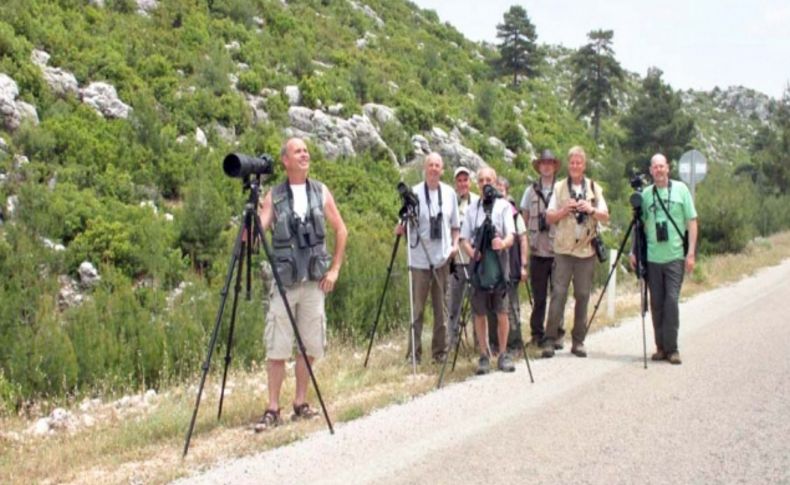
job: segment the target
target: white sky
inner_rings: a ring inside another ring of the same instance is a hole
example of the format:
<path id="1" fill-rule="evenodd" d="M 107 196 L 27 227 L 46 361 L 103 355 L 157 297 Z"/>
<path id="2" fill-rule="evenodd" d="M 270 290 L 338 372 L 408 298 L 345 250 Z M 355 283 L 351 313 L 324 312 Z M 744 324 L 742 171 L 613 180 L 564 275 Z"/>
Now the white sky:
<path id="1" fill-rule="evenodd" d="M 755 89 L 775 98 L 780 98 L 790 80 L 790 0 L 605 0 L 411 0 L 422 8 L 435 10 L 442 21 L 449 22 L 471 40 L 496 42 L 496 25 L 502 22 L 504 12 L 516 4 L 523 6 L 536 28 L 539 43 L 558 44 L 575 49 L 587 42 L 587 32 L 599 29 L 614 30 L 613 46 L 617 58 L 623 67 L 644 76 L 649 66 L 656 66 L 664 72 L 663 79 L 677 89 L 692 89 L 710 90 L 717 86 L 724 88 L 733 85 L 740 85 Z"/>

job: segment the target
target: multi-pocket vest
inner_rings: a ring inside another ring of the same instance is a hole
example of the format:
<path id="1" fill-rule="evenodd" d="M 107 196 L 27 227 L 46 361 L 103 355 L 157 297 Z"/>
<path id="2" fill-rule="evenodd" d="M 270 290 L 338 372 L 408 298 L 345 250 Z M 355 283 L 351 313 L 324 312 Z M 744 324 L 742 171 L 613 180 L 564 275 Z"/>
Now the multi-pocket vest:
<path id="1" fill-rule="evenodd" d="M 554 254 L 564 254 L 583 258 L 592 257 L 595 253 L 590 241 L 596 234 L 597 221 L 589 214 L 583 224 L 577 224 L 576 218 L 573 214 L 558 221 L 554 242 Z M 554 190 L 558 208 L 563 207 L 564 203 L 571 198 L 567 179 L 563 179 L 555 184 Z M 584 198 L 597 208 L 596 196 L 597 188 L 591 179 L 584 177 Z"/>
<path id="2" fill-rule="evenodd" d="M 287 181 L 272 188 L 272 198 L 274 210 L 274 218 L 272 239 L 274 266 L 284 286 L 289 287 L 304 281 L 320 281 L 330 266 L 331 258 L 327 253 L 325 241 L 325 218 L 323 208 L 323 186 L 320 182 L 308 179 L 306 185 L 308 208 L 304 218 L 298 218 L 293 209 L 293 195 Z"/>

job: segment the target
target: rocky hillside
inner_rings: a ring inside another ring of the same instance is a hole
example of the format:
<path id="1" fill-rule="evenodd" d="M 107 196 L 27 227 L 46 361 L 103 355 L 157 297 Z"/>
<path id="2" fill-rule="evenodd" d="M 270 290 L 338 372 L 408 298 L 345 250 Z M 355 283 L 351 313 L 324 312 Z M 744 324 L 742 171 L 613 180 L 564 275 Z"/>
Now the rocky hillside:
<path id="1" fill-rule="evenodd" d="M 569 109 L 569 49 L 547 46 L 543 76 L 511 87 L 493 71 L 494 46 L 472 43 L 451 26 L 405 0 L 90 0 L 86 1 L 10 0 L 0 3 L 0 198 L 0 340 L 14 344 L 0 347 L 0 402 L 18 402 L 19 397 L 95 386 L 109 379 L 107 387 L 156 383 L 196 369 L 212 326 L 217 294 L 242 202 L 239 183 L 222 175 L 221 160 L 227 151 L 276 154 L 284 137 L 295 134 L 311 139 L 315 176 L 329 183 L 353 235 L 341 282 L 328 309 L 334 332 L 352 337 L 364 335 L 367 318 L 374 307 L 398 206 L 395 183 L 419 177 L 409 170 L 431 151 L 440 151 L 449 167 L 492 165 L 511 179 L 516 195 L 524 188 L 535 151 L 546 147 L 562 152 L 579 143 L 593 156 L 596 174 L 606 174 L 620 132 L 611 120 L 604 144 L 595 144 L 585 123 Z M 700 148 L 713 161 L 734 164 L 744 160 L 750 137 L 763 120 L 767 98 L 746 89 L 710 93 L 684 92 L 685 105 L 699 127 Z M 237 362 L 244 364 L 261 358 L 259 308 L 241 309 Z M 405 316 L 403 304 L 387 302 L 385 328 Z M 631 74 L 620 104 L 625 110 L 639 85 L 639 76 Z M 405 280 L 394 281 L 393 292 L 405 291 Z"/>

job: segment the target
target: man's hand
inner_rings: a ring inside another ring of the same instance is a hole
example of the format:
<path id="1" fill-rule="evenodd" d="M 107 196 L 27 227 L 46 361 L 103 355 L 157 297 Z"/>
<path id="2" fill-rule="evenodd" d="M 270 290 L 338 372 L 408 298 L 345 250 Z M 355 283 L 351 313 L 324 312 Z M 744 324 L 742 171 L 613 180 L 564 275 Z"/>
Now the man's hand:
<path id="1" fill-rule="evenodd" d="M 690 253 L 686 256 L 685 263 L 685 269 L 686 273 L 692 273 L 695 266 L 695 258 L 694 254 Z"/>
<path id="2" fill-rule="evenodd" d="M 339 275 L 339 270 L 335 269 L 329 269 L 325 274 L 319 283 L 319 288 L 326 294 L 333 291 L 334 287 Z"/>
<path id="3" fill-rule="evenodd" d="M 636 259 L 635 255 L 631 254 L 630 256 L 629 254 L 629 260 L 632 271 L 636 269 Z"/>
<path id="4" fill-rule="evenodd" d="M 521 267 L 521 272 L 520 281 L 523 282 L 527 282 L 528 278 L 528 274 L 526 265 Z"/>
<path id="5" fill-rule="evenodd" d="M 403 224 L 397 224 L 394 231 L 395 234 L 401 236 L 405 234 L 406 232 L 405 225 Z"/>
<path id="6" fill-rule="evenodd" d="M 505 244 L 503 239 L 497 236 L 493 238 L 491 242 L 492 248 L 492 249 L 497 250 L 501 250 L 505 248 Z"/>

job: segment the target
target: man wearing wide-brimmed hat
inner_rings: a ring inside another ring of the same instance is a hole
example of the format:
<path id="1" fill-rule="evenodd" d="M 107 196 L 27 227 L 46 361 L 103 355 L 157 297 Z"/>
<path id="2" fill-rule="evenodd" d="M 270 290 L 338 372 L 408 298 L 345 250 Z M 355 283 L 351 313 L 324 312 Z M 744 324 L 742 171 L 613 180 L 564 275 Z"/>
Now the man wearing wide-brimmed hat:
<path id="1" fill-rule="evenodd" d="M 556 180 L 556 175 L 560 167 L 560 162 L 554 155 L 551 150 L 544 149 L 538 158 L 532 161 L 533 166 L 540 175 L 539 179 L 527 188 L 521 200 L 520 205 L 523 217 L 526 223 L 529 246 L 529 281 L 533 294 L 533 305 L 530 321 L 532 344 L 537 347 L 541 346 L 544 338 L 544 324 L 546 313 L 548 296 L 554 258 L 553 241 L 556 227 L 547 223 L 546 214 L 548 203 L 551 198 Z M 561 338 L 556 342 L 561 348 L 562 342 Z M 565 333 L 561 326 L 560 332 Z"/>

